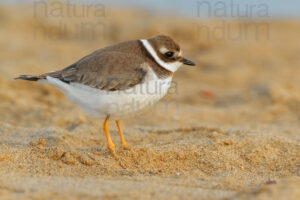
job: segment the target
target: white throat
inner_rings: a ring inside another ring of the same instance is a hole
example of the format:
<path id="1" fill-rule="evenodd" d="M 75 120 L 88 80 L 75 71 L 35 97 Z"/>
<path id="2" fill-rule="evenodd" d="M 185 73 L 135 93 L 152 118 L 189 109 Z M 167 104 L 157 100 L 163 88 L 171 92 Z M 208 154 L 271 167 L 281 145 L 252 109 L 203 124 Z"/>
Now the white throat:
<path id="1" fill-rule="evenodd" d="M 160 59 L 151 45 L 148 41 L 148 40 L 143 39 L 141 40 L 140 40 L 148 52 L 160 66 L 164 68 L 169 71 L 174 72 L 183 64 L 181 62 L 177 61 L 171 63 L 167 63 Z"/>

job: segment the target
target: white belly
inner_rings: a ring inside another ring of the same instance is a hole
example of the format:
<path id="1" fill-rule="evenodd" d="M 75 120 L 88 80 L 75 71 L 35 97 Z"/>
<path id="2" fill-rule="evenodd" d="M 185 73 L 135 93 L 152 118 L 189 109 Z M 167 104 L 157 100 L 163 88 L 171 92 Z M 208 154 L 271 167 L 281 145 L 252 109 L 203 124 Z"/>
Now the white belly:
<path id="1" fill-rule="evenodd" d="M 151 75 L 152 78 L 148 78 L 141 84 L 139 84 L 129 89 L 124 90 L 120 91 L 104 91 L 87 86 L 82 84 L 76 83 L 72 83 L 68 84 L 63 82 L 58 79 L 49 77 L 44 81 L 53 85 L 60 89 L 70 101 L 77 103 L 81 109 L 91 116 L 99 118 L 105 118 L 108 116 L 115 119 L 118 119 L 138 113 L 143 108 L 152 106 L 167 93 L 171 83 L 172 77 L 164 79 L 159 79 L 155 76 Z"/>

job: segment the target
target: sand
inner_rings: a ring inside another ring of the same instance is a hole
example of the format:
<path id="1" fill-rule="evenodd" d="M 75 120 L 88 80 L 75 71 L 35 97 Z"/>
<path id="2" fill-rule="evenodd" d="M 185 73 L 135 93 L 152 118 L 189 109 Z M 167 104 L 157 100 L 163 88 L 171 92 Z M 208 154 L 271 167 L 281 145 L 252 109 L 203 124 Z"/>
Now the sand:
<path id="1" fill-rule="evenodd" d="M 1 199 L 181 199 L 300 199 L 300 66 L 299 54 L 300 50 L 300 24 L 295 21 L 265 21 L 269 28 L 269 37 L 254 38 L 255 32 L 249 30 L 251 37 L 237 40 L 199 37 L 197 26 L 204 25 L 212 29 L 222 22 L 215 20 L 180 19 L 175 17 L 157 16 L 142 12 L 107 9 L 104 17 L 91 16 L 82 18 L 33 16 L 32 7 L 7 7 L 2 6 L 0 11 L 0 191 Z M 57 89 L 45 84 L 12 80 L 20 74 L 37 74 L 63 68 L 96 49 L 125 40 L 148 37 L 157 34 L 166 34 L 172 36 L 182 47 L 184 55 L 197 63 L 197 67 L 183 67 L 174 75 L 174 86 L 167 96 L 153 109 L 138 117 L 122 120 L 124 132 L 129 148 L 124 150 L 120 148 L 120 142 L 114 122 L 110 123 L 111 136 L 117 147 L 117 154 L 114 158 L 107 149 L 104 135 L 101 129 L 101 120 L 88 117 L 74 104 L 68 101 Z M 74 38 L 75 32 L 70 26 L 81 20 L 90 21 L 100 20 L 105 26 L 105 34 L 93 39 Z M 60 22 L 67 24 L 67 34 L 62 39 L 44 38 L 41 33 L 33 33 L 41 22 L 46 28 L 57 27 Z M 241 26 L 249 21 L 226 21 L 232 28 L 232 33 L 236 34 Z"/>

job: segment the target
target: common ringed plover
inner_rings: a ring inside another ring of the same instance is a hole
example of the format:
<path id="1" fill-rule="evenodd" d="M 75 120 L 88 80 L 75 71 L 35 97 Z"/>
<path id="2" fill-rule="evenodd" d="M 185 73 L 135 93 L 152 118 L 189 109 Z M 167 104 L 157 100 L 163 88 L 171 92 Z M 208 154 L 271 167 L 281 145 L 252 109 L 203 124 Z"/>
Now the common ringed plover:
<path id="1" fill-rule="evenodd" d="M 173 75 L 178 68 L 184 64 L 194 66 L 194 62 L 182 57 L 182 53 L 178 44 L 168 36 L 160 35 L 145 39 L 128 41 L 100 49 L 84 57 L 75 63 L 61 70 L 38 75 L 21 75 L 15 79 L 44 82 L 48 83 L 60 89 L 69 100 L 78 104 L 81 109 L 91 116 L 105 119 L 103 123 L 103 128 L 110 151 L 115 154 L 115 146 L 110 137 L 108 129 L 108 120 L 111 118 L 115 120 L 123 147 L 127 146 L 121 128 L 119 120 L 123 118 L 136 113 L 148 105 L 152 105 L 161 99 L 167 92 L 170 86 Z"/>

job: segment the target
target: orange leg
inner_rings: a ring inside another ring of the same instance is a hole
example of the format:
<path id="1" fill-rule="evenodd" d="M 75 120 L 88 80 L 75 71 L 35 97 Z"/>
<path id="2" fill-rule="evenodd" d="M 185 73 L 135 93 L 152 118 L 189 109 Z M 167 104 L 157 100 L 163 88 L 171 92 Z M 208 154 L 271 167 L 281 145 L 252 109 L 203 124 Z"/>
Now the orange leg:
<path id="1" fill-rule="evenodd" d="M 111 139 L 108 129 L 108 123 L 109 117 L 107 117 L 103 123 L 103 128 L 107 141 L 108 147 L 113 155 L 115 152 L 115 146 Z"/>
<path id="2" fill-rule="evenodd" d="M 125 140 L 123 134 L 121 127 L 120 122 L 119 120 L 116 120 L 116 124 L 118 128 L 120 138 L 121 140 L 122 146 L 124 149 L 127 145 Z"/>

